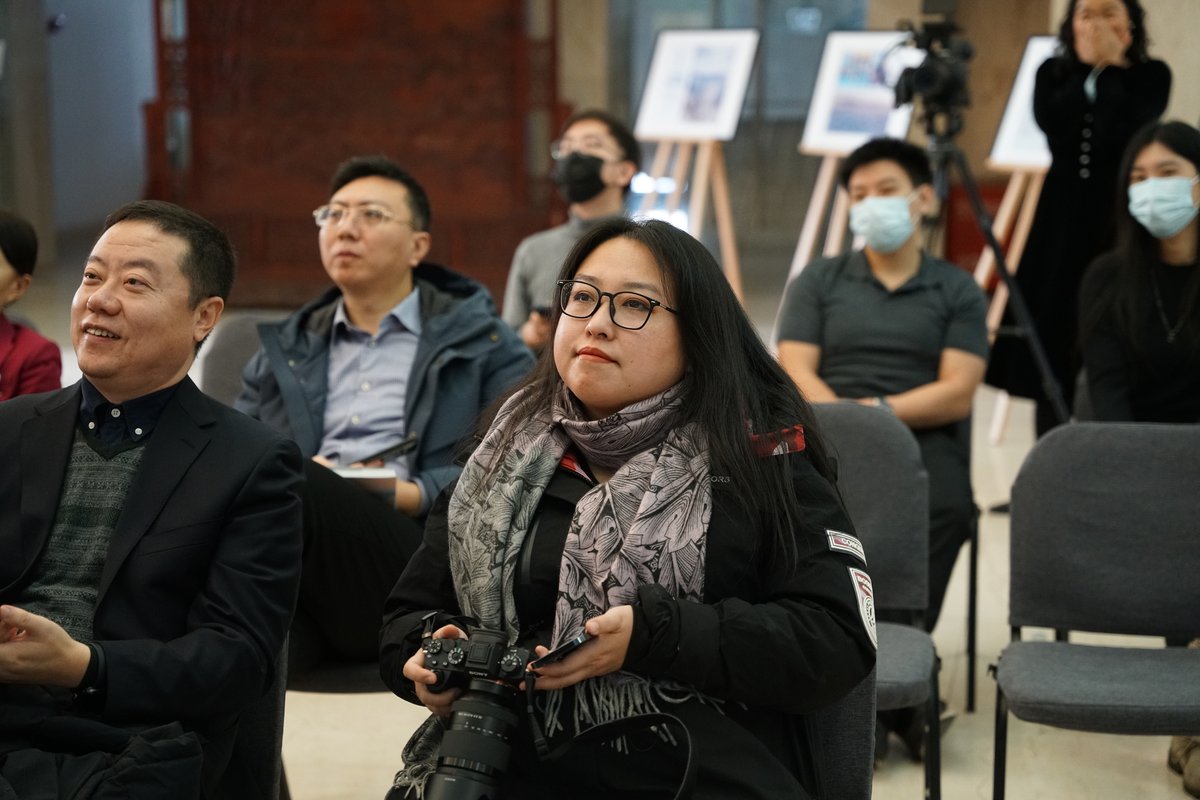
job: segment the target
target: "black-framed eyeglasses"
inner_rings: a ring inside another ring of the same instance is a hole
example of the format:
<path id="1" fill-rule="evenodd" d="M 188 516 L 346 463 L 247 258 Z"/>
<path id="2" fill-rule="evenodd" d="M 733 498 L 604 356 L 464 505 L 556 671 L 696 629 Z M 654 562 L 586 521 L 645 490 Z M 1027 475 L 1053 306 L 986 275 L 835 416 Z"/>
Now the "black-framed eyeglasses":
<path id="1" fill-rule="evenodd" d="M 604 297 L 609 298 L 609 310 L 611 321 L 619 327 L 630 330 L 639 330 L 647 324 L 653 311 L 657 307 L 673 313 L 678 313 L 675 309 L 642 294 L 630 291 L 606 292 L 587 282 L 579 280 L 562 280 L 557 282 L 559 289 L 559 302 L 563 313 L 574 318 L 590 318 L 597 311 Z"/>

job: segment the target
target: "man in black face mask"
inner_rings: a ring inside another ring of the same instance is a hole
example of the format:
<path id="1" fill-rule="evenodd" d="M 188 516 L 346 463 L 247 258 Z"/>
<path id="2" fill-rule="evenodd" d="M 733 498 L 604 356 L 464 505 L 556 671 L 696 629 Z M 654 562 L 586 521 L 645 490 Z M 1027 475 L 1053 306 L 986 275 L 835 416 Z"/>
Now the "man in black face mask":
<path id="1" fill-rule="evenodd" d="M 608 113 L 597 110 L 585 110 L 572 115 L 564 125 L 560 137 L 551 148 L 554 161 L 553 177 L 569 207 L 570 219 L 562 225 L 525 237 L 516 250 L 508 278 L 503 307 L 503 320 L 519 331 L 522 339 L 534 350 L 542 348 L 550 337 L 549 310 L 554 303 L 555 281 L 565 256 L 586 231 L 606 218 L 623 214 L 630 183 L 639 170 L 640 145 L 627 127 Z"/>

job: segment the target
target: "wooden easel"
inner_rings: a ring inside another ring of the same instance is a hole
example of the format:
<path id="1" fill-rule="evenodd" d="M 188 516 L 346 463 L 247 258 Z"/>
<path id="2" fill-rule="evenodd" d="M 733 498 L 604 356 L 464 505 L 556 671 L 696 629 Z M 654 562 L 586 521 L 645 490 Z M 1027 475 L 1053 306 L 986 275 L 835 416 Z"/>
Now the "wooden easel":
<path id="1" fill-rule="evenodd" d="M 684 187 L 691 179 L 691 189 L 688 212 L 688 232 L 698 239 L 702 236 L 710 190 L 712 198 L 723 270 L 736 297 L 744 304 L 744 294 L 729 195 L 728 176 L 721 142 L 714 140 L 695 141 L 673 140 L 655 140 L 656 148 L 650 172 L 656 186 L 659 178 L 666 177 L 669 169 L 675 187 L 666 200 L 666 211 L 670 215 L 679 209 Z M 650 210 L 659 195 L 654 188 L 642 198 L 640 212 L 644 214 Z"/>
<path id="2" fill-rule="evenodd" d="M 788 283 L 801 272 L 815 254 L 817 239 L 827 214 L 829 218 L 822 255 L 832 256 L 842 252 L 848 223 L 849 203 L 846 193 L 838 190 L 837 175 L 841 155 L 827 153 L 811 153 L 801 146 L 800 153 L 811 155 L 822 155 L 822 159 L 807 210 L 801 232 L 788 274 Z"/>
<path id="3" fill-rule="evenodd" d="M 1045 170 L 1018 169 L 1013 170 L 992 226 L 993 233 L 1002 247 L 1006 245 L 1005 261 L 1010 272 L 1015 275 L 1026 244 L 1046 174 Z M 1003 439 L 1010 409 L 1010 396 L 1002 390 L 997 399 L 989 429 L 989 438 L 992 444 L 999 444 Z M 987 322 L 990 339 L 994 341 L 1008 298 L 1007 286 L 1001 282 L 996 288 L 988 311 Z M 996 270 L 994 255 L 985 243 L 974 273 L 978 285 L 985 290 Z M 989 168 L 1005 169 L 990 163 Z"/>

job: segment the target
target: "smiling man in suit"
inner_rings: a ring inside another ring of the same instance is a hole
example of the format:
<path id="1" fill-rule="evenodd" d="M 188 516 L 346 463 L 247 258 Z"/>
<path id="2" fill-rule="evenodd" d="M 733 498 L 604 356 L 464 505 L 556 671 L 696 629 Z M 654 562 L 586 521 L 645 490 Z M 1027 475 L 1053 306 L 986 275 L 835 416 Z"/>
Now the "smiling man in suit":
<path id="1" fill-rule="evenodd" d="M 23 797 L 34 786 L 74 797 L 77 782 L 121 772 L 124 781 L 141 769 L 172 785 L 170 797 L 215 796 L 230 757 L 239 715 L 274 683 L 274 666 L 294 610 L 301 558 L 300 454 L 293 443 L 202 394 L 186 375 L 196 352 L 221 315 L 234 275 L 233 251 L 225 235 L 200 216 L 168 203 L 141 200 L 114 212 L 88 258 L 71 309 L 72 341 L 83 377 L 74 387 L 0 403 L 0 585 L 0 797 L 7 786 Z"/>

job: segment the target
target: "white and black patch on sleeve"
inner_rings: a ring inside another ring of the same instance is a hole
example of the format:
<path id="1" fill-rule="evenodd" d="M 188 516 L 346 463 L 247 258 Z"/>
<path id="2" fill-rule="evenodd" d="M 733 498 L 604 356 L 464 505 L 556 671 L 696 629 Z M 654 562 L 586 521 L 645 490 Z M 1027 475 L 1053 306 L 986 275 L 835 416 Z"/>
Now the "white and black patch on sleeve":
<path id="1" fill-rule="evenodd" d="M 829 550 L 847 553 L 856 557 L 866 567 L 865 550 L 860 540 L 854 536 L 831 529 L 826 529 Z"/>
<path id="2" fill-rule="evenodd" d="M 848 569 L 864 626 L 874 647 L 878 647 L 877 641 L 876 620 L 873 589 L 871 578 L 865 571 L 849 566 Z"/>

